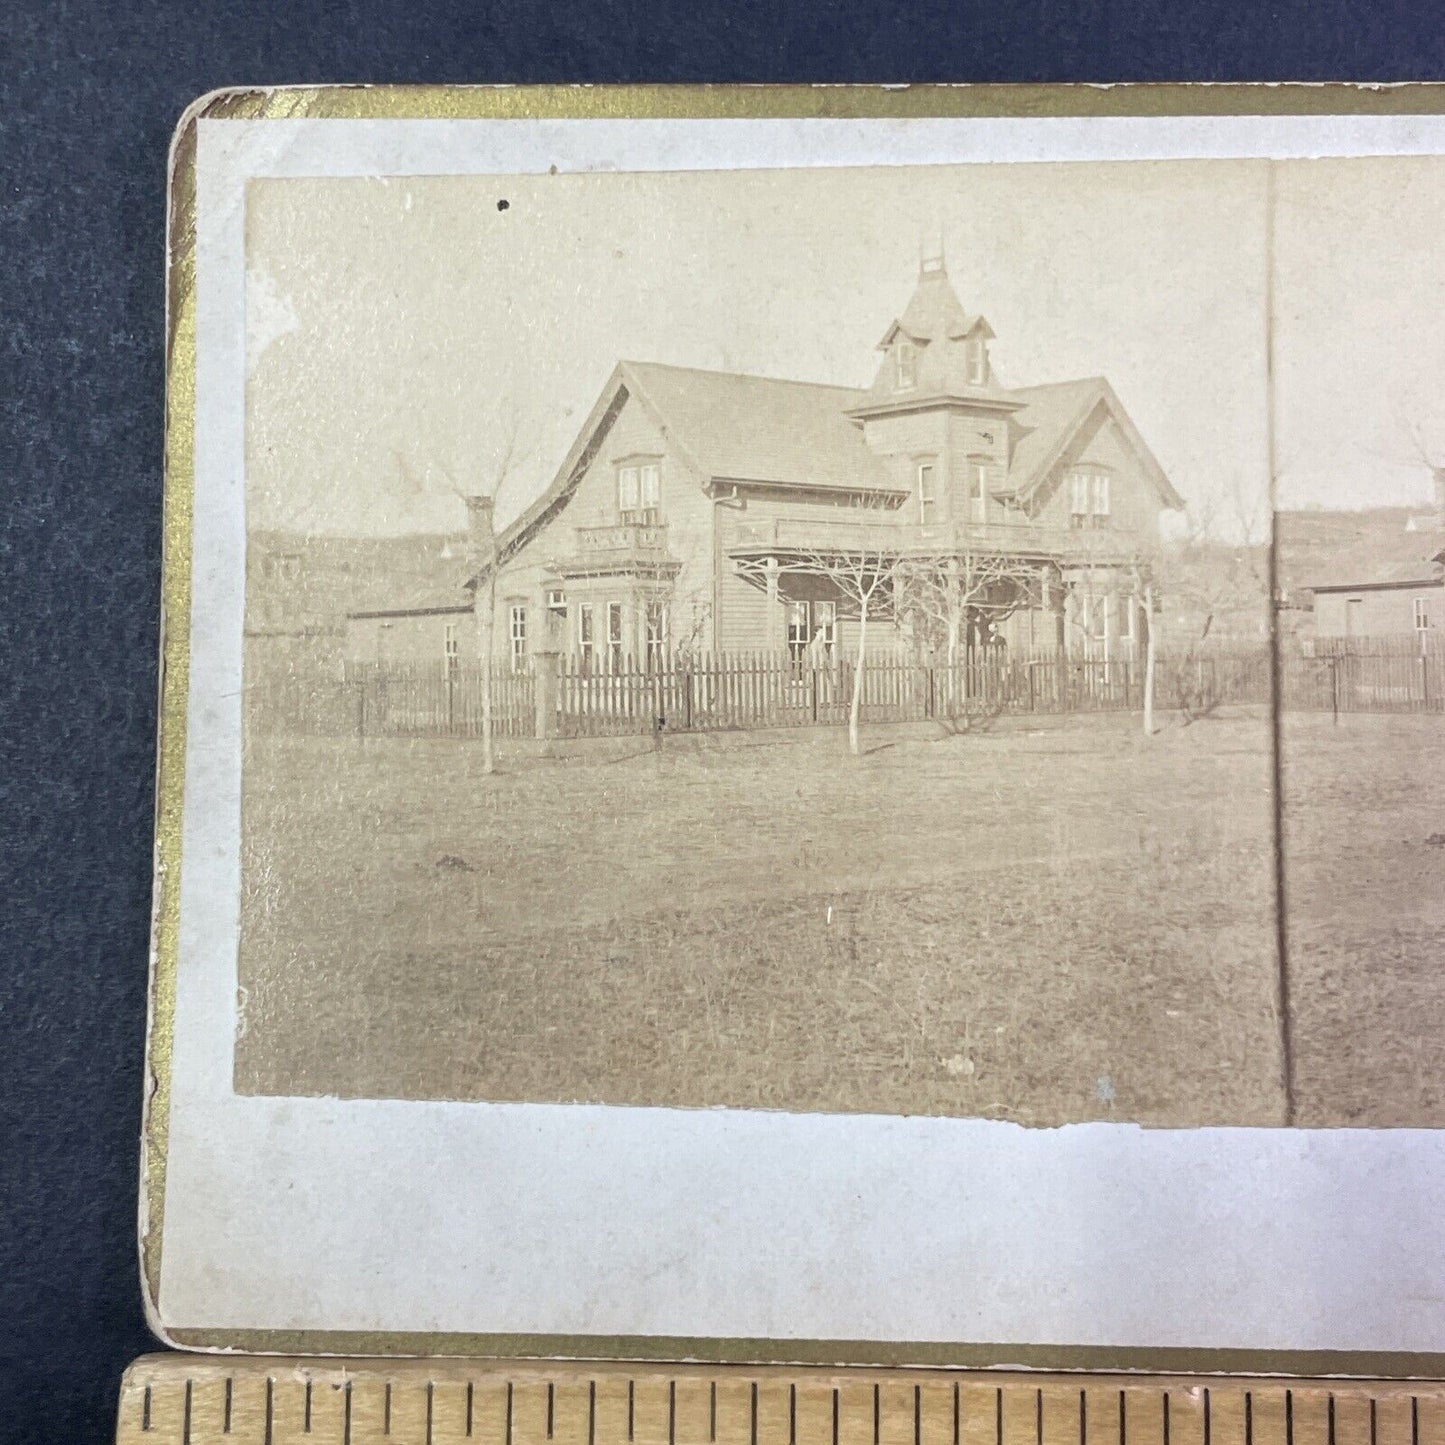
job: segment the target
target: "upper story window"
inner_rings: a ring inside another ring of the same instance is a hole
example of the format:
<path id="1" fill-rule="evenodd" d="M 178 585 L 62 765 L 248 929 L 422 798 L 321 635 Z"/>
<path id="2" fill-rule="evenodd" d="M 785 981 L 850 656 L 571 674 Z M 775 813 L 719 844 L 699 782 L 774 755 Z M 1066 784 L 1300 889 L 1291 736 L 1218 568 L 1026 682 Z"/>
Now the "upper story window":
<path id="1" fill-rule="evenodd" d="M 966 365 L 968 382 L 972 385 L 982 386 L 987 384 L 988 374 L 988 365 L 986 345 L 981 336 L 974 336 L 968 340 L 966 347 Z"/>
<path id="2" fill-rule="evenodd" d="M 1427 597 L 1415 597 L 1413 601 L 1413 618 L 1414 628 L 1420 632 L 1430 628 L 1429 601 Z"/>
<path id="3" fill-rule="evenodd" d="M 919 520 L 922 525 L 927 525 L 937 520 L 936 467 L 934 461 L 930 459 L 918 462 L 916 476 L 916 484 Z"/>
<path id="4" fill-rule="evenodd" d="M 446 623 L 444 628 L 443 646 L 445 673 L 448 678 L 453 677 L 460 668 L 460 653 L 458 627 L 456 623 Z"/>
<path id="5" fill-rule="evenodd" d="M 911 389 L 917 385 L 917 371 L 918 349 L 915 343 L 905 337 L 900 337 L 894 345 L 895 386 L 900 390 Z"/>
<path id="6" fill-rule="evenodd" d="M 1104 528 L 1110 525 L 1111 509 L 1110 474 L 1106 471 L 1095 468 L 1081 468 L 1073 471 L 1070 478 L 1071 492 L 1070 525 L 1076 530 Z"/>
<path id="7" fill-rule="evenodd" d="M 657 459 L 637 458 L 622 462 L 617 468 L 617 487 L 618 511 L 624 521 L 642 523 L 656 523 L 660 517 L 660 464 Z"/>
<path id="8" fill-rule="evenodd" d="M 981 461 L 973 461 L 968 464 L 968 488 L 970 521 L 977 523 L 985 523 L 988 519 L 987 465 Z"/>
<path id="9" fill-rule="evenodd" d="M 556 618 L 565 620 L 567 613 L 567 605 L 565 591 L 559 588 L 548 589 L 547 598 L 547 610 L 549 614 Z"/>

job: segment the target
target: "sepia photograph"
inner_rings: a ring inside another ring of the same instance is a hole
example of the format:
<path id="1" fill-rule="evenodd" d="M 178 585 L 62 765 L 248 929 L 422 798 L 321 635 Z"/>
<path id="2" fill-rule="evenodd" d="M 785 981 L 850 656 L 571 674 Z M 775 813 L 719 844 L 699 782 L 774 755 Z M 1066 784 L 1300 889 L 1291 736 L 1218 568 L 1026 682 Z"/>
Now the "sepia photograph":
<path id="1" fill-rule="evenodd" d="M 252 180 L 246 190 L 245 590 L 240 929 L 234 1085 L 241 1094 L 952 1116 L 1050 1126 L 1094 1120 L 1161 1125 L 1445 1125 L 1435 1042 L 1445 1027 L 1445 793 L 1438 764 L 1445 717 L 1445 256 L 1445 162 L 1388 158 L 1352 161 L 1207 160 Z"/>

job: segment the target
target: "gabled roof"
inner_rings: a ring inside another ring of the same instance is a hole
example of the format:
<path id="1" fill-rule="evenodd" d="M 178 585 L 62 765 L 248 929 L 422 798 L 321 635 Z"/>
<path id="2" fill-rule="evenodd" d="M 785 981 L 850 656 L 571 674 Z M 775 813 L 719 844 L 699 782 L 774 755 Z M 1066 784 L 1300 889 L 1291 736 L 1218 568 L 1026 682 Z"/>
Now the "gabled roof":
<path id="1" fill-rule="evenodd" d="M 1010 462 L 1009 483 L 1014 495 L 1023 502 L 1031 499 L 1047 485 L 1054 470 L 1085 423 L 1101 408 L 1105 408 L 1128 440 L 1165 505 L 1180 510 L 1185 504 L 1128 416 L 1107 380 L 1099 376 L 1039 386 L 1010 389 L 1010 395 L 1025 404 L 1011 419 L 1019 431 Z"/>
<path id="2" fill-rule="evenodd" d="M 1279 510 L 1275 515 L 1274 528 L 1280 584 L 1287 592 L 1361 589 L 1366 586 L 1431 585 L 1433 573 L 1445 557 L 1441 533 L 1432 536 L 1406 530 L 1407 508 L 1376 507 L 1345 510 Z"/>
<path id="3" fill-rule="evenodd" d="M 670 443 L 704 482 L 747 483 L 902 496 L 909 490 L 895 482 L 865 442 L 863 430 L 853 419 L 875 397 L 871 390 L 641 362 L 619 361 L 550 485 L 498 538 L 497 561 L 506 561 L 564 506 L 601 448 L 627 398 L 635 395 Z M 1104 378 L 1088 378 L 1054 385 L 998 391 L 998 399 L 1019 408 L 1010 420 L 1022 431 L 1011 460 L 1008 489 L 1025 501 L 1043 487 L 1074 437 L 1099 407 L 1105 407 L 1133 446 L 1165 505 L 1178 509 L 1184 505 Z"/>
<path id="4" fill-rule="evenodd" d="M 857 492 L 902 493 L 864 442 L 863 433 L 845 414 L 867 397 L 868 392 L 852 388 L 626 361 L 618 367 L 626 383 L 638 393 L 670 440 L 674 441 L 704 479 L 770 483 Z"/>

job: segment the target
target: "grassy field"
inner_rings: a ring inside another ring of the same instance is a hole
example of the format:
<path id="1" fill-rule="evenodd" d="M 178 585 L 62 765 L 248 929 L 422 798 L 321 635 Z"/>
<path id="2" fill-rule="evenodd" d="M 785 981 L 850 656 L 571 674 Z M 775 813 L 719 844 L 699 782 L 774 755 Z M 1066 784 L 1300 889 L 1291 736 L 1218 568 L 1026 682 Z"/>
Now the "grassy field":
<path id="1" fill-rule="evenodd" d="M 1334 726 L 1326 715 L 1286 714 L 1281 738 L 1287 909 L 1299 1123 L 1445 1126 L 1445 779 L 1445 717 L 1346 715 Z"/>
<path id="2" fill-rule="evenodd" d="M 848 757 L 840 731 L 801 734 L 761 747 L 687 746 L 553 761 L 504 755 L 502 775 L 481 776 L 474 744 L 256 739 L 247 761 L 239 1087 L 252 1092 L 544 1100 L 985 1115 L 1042 1124 L 1104 1117 L 1160 1123 L 1277 1123 L 1283 1110 L 1273 988 L 1276 934 L 1269 727 L 1258 714 L 1176 726 L 1147 741 L 1129 717 L 1095 717 L 963 736 L 871 735 L 867 757 Z"/>

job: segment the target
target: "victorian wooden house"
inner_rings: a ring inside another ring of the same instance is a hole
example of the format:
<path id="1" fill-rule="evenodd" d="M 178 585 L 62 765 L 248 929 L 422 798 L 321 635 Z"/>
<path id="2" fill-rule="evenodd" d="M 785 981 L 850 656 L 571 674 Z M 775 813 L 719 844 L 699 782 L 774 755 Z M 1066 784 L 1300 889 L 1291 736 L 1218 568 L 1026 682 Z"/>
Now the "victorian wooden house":
<path id="1" fill-rule="evenodd" d="M 828 558 L 916 559 L 919 567 L 987 571 L 992 580 L 968 599 L 968 643 L 1124 657 L 1140 634 L 1137 569 L 1157 545 L 1160 512 L 1183 504 L 1112 389 L 1102 376 L 1022 388 L 1000 383 L 990 353 L 992 327 L 959 302 L 940 259 L 923 263 L 911 301 L 881 336 L 876 380 L 866 390 L 625 360 L 616 365 L 549 487 L 484 551 L 495 558 L 496 654 L 521 669 L 538 649 L 574 654 L 601 671 L 681 651 L 848 651 L 860 608 L 829 574 Z M 381 656 L 377 627 L 404 625 L 418 656 L 475 644 L 461 593 L 448 609 L 397 609 L 350 620 L 352 656 L 364 661 Z"/>

